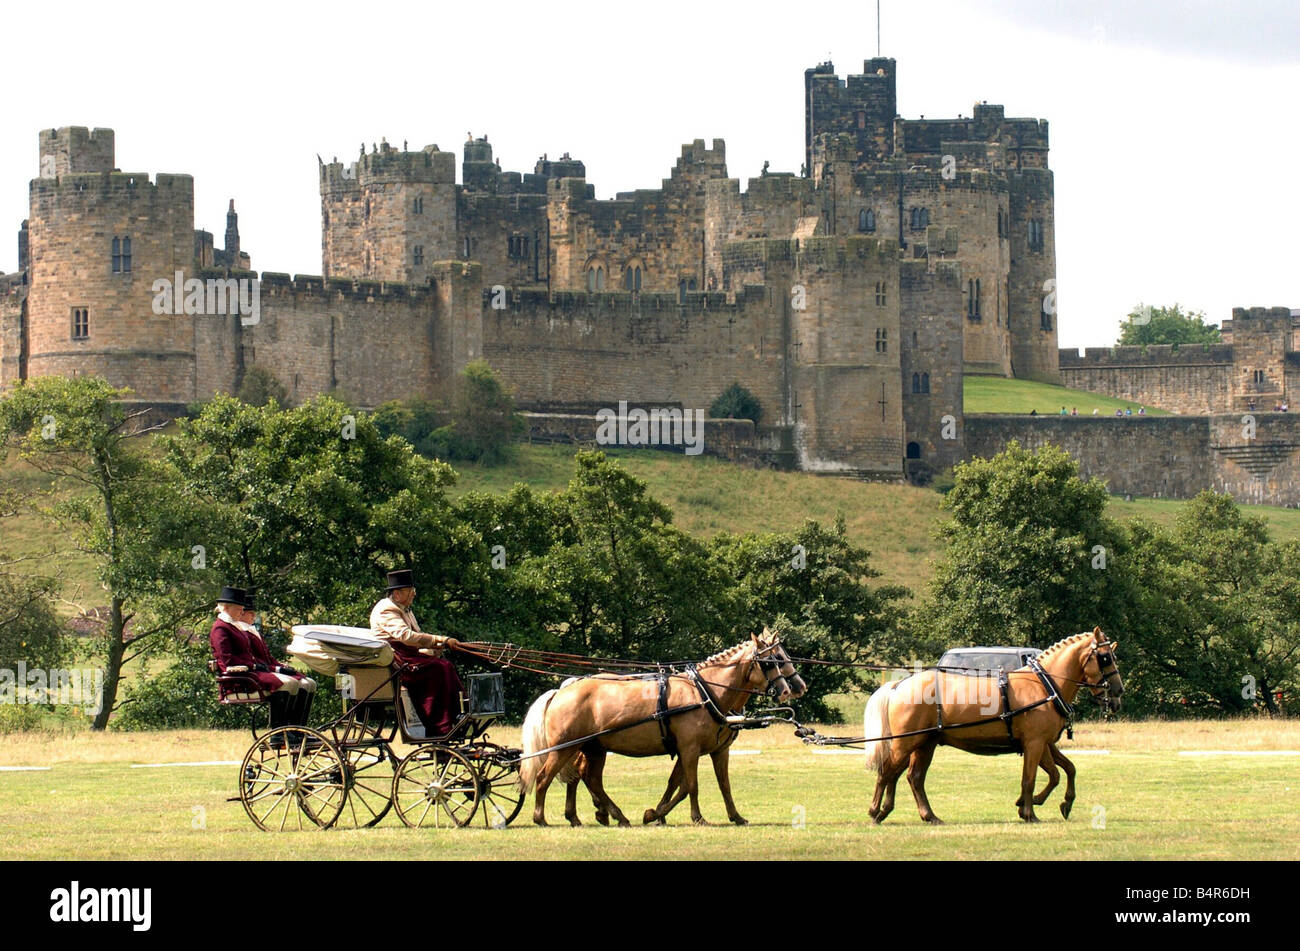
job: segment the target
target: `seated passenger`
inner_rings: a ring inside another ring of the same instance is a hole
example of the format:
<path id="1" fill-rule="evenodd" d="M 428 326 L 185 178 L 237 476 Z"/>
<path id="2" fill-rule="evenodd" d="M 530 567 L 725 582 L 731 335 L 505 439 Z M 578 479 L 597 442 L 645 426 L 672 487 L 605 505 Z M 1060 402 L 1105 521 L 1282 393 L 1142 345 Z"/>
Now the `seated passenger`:
<path id="1" fill-rule="evenodd" d="M 456 648 L 459 642 L 454 638 L 422 632 L 410 608 L 415 596 L 413 573 L 408 570 L 397 570 L 387 574 L 387 595 L 374 606 L 369 618 L 370 627 L 378 636 L 391 644 L 396 660 L 405 667 L 401 676 L 401 684 L 405 687 L 425 728 L 426 736 L 440 736 L 449 732 L 460 714 L 459 701 L 462 685 L 453 663 L 440 657 L 443 650 Z"/>
<path id="2" fill-rule="evenodd" d="M 270 726 L 305 725 L 316 686 L 315 681 L 275 661 L 253 623 L 256 617 L 255 602 L 244 589 L 225 586 L 218 599 L 216 619 L 210 633 L 210 644 L 219 669 L 224 673 L 244 673 L 265 692 L 270 692 Z"/>

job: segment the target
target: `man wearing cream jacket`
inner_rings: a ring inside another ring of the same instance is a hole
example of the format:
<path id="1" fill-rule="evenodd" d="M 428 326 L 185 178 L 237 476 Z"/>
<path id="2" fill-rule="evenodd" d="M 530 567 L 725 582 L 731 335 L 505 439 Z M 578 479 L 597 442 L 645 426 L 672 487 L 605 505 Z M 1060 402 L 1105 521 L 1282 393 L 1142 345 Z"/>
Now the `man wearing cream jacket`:
<path id="1" fill-rule="evenodd" d="M 416 707 L 428 737 L 440 736 L 449 732 L 459 716 L 459 700 L 462 684 L 453 664 L 442 657 L 443 650 L 456 648 L 459 642 L 454 638 L 422 632 L 411 609 L 415 594 L 413 575 L 408 569 L 389 572 L 387 578 L 387 596 L 380 600 L 371 611 L 369 625 L 376 635 L 390 643 L 398 662 L 405 667 L 400 680 Z"/>

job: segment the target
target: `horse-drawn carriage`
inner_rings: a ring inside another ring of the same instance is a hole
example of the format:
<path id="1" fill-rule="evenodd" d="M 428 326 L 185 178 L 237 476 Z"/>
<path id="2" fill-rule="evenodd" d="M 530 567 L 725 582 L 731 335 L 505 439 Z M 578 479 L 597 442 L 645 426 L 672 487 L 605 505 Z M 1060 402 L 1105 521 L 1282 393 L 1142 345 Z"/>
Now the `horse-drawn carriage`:
<path id="1" fill-rule="evenodd" d="M 263 830 L 313 826 L 361 828 L 378 824 L 392 809 L 406 826 L 468 826 L 478 815 L 487 827 L 504 827 L 517 816 L 524 798 L 517 785 L 519 751 L 489 741 L 486 731 L 505 713 L 501 673 L 468 674 L 459 717 L 447 734 L 428 737 L 404 688 L 390 647 L 366 629 L 321 625 L 295 626 L 289 652 L 318 673 L 341 677 L 344 699 L 344 711 L 332 721 L 316 727 L 293 725 L 253 731 L 254 741 L 240 765 L 239 798 L 252 822 Z M 223 705 L 263 705 L 269 697 L 246 672 L 218 673 L 219 696 Z M 400 758 L 394 748 L 398 737 L 415 748 Z"/>

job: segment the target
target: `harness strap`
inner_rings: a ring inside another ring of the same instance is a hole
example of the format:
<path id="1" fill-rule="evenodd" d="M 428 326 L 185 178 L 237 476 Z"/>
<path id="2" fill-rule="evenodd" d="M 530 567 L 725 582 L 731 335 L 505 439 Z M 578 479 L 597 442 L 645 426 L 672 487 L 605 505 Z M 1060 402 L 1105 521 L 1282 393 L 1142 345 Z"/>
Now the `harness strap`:
<path id="1" fill-rule="evenodd" d="M 662 740 L 667 754 L 672 758 L 676 758 L 678 750 L 676 740 L 671 730 L 669 718 L 666 714 L 668 710 L 668 699 L 670 676 L 662 668 L 657 672 L 658 682 L 658 696 L 657 707 L 655 716 L 659 724 Z"/>
<path id="2" fill-rule="evenodd" d="M 937 670 L 934 675 L 935 679 L 936 695 L 937 728 L 941 731 L 944 727 L 942 716 L 943 706 L 941 672 Z"/>
<path id="3" fill-rule="evenodd" d="M 694 665 L 688 665 L 687 670 L 703 701 L 702 705 L 709 713 L 712 719 L 721 726 L 729 723 L 727 717 L 719 710 L 716 701 Z"/>
<path id="4" fill-rule="evenodd" d="M 1030 658 L 1028 664 L 1038 677 L 1040 681 L 1048 692 L 1051 700 L 1058 713 L 1068 721 L 1072 722 L 1074 709 L 1061 696 L 1052 677 L 1041 667 L 1036 658 Z"/>

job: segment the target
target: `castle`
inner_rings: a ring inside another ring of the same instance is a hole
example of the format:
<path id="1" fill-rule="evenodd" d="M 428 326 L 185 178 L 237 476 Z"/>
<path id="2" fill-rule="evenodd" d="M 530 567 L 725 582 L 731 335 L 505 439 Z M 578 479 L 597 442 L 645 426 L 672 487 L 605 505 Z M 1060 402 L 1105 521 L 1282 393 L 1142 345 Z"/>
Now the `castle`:
<path id="1" fill-rule="evenodd" d="M 248 367 L 266 367 L 296 401 L 338 389 L 364 408 L 398 397 L 445 395 L 458 370 L 483 357 L 514 391 L 518 405 L 551 419 L 623 404 L 705 410 L 734 381 L 758 397 L 764 416 L 742 442 L 804 469 L 895 480 L 941 469 L 963 457 L 962 375 L 972 371 L 1058 382 L 1052 177 L 1045 120 L 1006 118 L 1002 106 L 978 103 L 970 117 L 908 120 L 896 115 L 896 61 L 876 57 L 843 80 L 828 62 L 805 71 L 805 164 L 800 174 L 763 171 L 746 185 L 728 176 L 723 140 L 687 144 L 663 185 L 597 201 L 581 160 L 542 157 L 529 174 L 501 170 L 486 136 L 464 142 L 459 185 L 454 154 L 432 145 L 414 151 L 381 142 L 351 161 L 320 163 L 322 276 L 252 273 L 231 202 L 223 249 L 194 225 L 193 180 L 187 175 L 126 173 L 114 169 L 114 132 L 73 127 L 41 132 L 39 177 L 30 184 L 30 214 L 19 233 L 19 271 L 0 280 L 0 387 L 41 374 L 97 374 L 170 411 L 237 386 Z M 157 311 L 157 281 L 257 282 L 261 301 L 255 321 L 205 309 Z"/>
<path id="2" fill-rule="evenodd" d="M 764 409 L 760 421 L 705 421 L 703 450 L 765 464 L 878 479 L 919 481 L 968 457 L 995 453 L 1008 442 L 1063 445 L 1116 492 L 1184 498 L 1208 486 L 1256 502 L 1300 505 L 1300 415 L 1272 411 L 1300 391 L 1300 319 L 1286 308 L 1235 309 L 1220 346 L 1057 350 L 1053 199 L 1046 121 L 1006 117 L 1002 106 L 978 103 L 969 118 L 907 120 L 896 116 L 896 62 L 876 57 L 843 80 L 828 62 L 805 71 L 804 166 L 799 174 L 763 171 L 745 186 L 728 176 L 722 140 L 686 144 L 662 186 L 596 201 L 581 160 L 543 156 L 528 174 L 501 170 L 486 136 L 464 142 L 458 185 L 455 155 L 432 144 L 416 151 L 379 142 L 349 162 L 320 162 L 322 276 L 251 272 L 232 200 L 222 247 L 195 225 L 191 176 L 118 172 L 112 130 L 69 127 L 39 134 L 39 176 L 30 183 L 30 214 L 18 233 L 18 272 L 0 276 L 0 388 L 40 375 L 99 374 L 168 414 L 238 385 L 253 366 L 273 372 L 295 402 L 337 390 L 364 409 L 403 396 L 444 397 L 466 363 L 483 357 L 513 390 L 535 437 L 593 440 L 599 411 L 695 418 L 734 382 L 754 393 Z M 1177 417 L 1107 418 L 984 416 L 963 413 L 962 380 L 970 372 L 1057 382 L 1172 410 Z"/>

